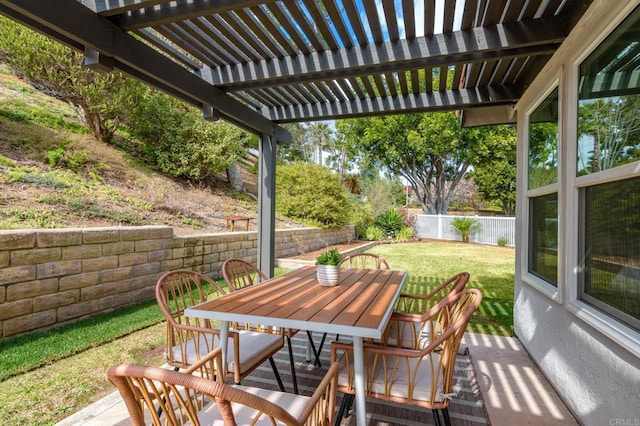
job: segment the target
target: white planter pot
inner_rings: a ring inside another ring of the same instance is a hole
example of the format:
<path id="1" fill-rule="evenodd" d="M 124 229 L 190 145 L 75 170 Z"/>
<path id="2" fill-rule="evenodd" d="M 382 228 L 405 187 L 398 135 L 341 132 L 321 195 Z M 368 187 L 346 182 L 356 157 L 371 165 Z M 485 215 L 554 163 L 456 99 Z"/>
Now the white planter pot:
<path id="1" fill-rule="evenodd" d="M 324 286 L 334 286 L 338 284 L 340 270 L 339 266 L 335 265 L 317 265 L 317 279 L 320 284 Z"/>

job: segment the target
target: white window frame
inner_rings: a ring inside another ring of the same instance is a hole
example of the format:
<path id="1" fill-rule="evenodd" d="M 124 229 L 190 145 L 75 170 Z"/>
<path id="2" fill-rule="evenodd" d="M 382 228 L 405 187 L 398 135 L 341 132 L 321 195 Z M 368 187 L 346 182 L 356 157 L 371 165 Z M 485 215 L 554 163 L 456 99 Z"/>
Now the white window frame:
<path id="1" fill-rule="evenodd" d="M 564 137 L 562 83 L 561 85 L 562 76 L 558 75 L 547 87 L 543 93 L 531 107 L 526 111 L 523 129 L 523 135 L 527 145 L 523 151 L 523 158 L 520 163 L 526 166 L 525 178 L 523 182 L 526 186 L 523 210 L 523 230 L 522 235 L 521 266 L 521 277 L 522 281 L 549 298 L 560 304 L 563 302 L 562 280 L 564 265 L 562 261 L 564 254 L 563 223 L 562 219 L 563 207 L 563 193 L 561 184 L 564 173 L 564 154 L 563 145 Z M 529 175 L 529 139 L 530 117 L 540 104 L 558 87 L 558 130 L 557 153 L 558 157 L 557 182 L 533 189 L 528 189 Z M 529 259 L 530 204 L 531 198 L 557 193 L 558 201 L 558 268 L 556 280 L 557 287 L 540 277 L 529 272 Z"/>
<path id="2" fill-rule="evenodd" d="M 563 173 L 563 188 L 566 188 L 566 214 L 563 221 L 567 226 L 563 238 L 566 243 L 566 252 L 565 285 L 566 309 L 581 320 L 593 327 L 636 356 L 640 356 L 640 333 L 626 324 L 579 299 L 579 279 L 578 275 L 580 264 L 579 231 L 579 193 L 582 188 L 632 177 L 640 176 L 640 161 L 582 176 L 577 176 L 577 149 L 578 89 L 580 74 L 580 65 L 633 11 L 637 5 L 631 4 L 609 24 L 572 62 L 565 80 L 567 82 L 564 93 L 566 102 L 561 108 L 566 111 L 565 167 L 566 173 Z"/>

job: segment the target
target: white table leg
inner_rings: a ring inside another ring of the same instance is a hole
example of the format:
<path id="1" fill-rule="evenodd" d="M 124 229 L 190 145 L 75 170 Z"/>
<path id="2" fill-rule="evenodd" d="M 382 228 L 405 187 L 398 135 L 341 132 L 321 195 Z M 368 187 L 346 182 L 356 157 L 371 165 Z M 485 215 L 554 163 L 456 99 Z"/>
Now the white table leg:
<path id="1" fill-rule="evenodd" d="M 311 341 L 308 337 L 307 339 L 306 346 L 306 360 L 307 362 L 311 362 L 312 358 L 312 354 Z"/>
<path id="2" fill-rule="evenodd" d="M 229 327 L 229 321 L 222 321 L 220 332 L 220 339 L 222 362 L 223 370 L 223 375 L 222 380 L 224 380 L 224 376 L 226 376 L 227 372 L 227 351 L 228 347 Z"/>
<path id="3" fill-rule="evenodd" d="M 363 338 L 354 336 L 353 341 L 355 382 L 354 380 L 355 392 L 355 405 L 357 426 L 364 426 L 367 424 L 366 419 L 365 392 L 365 378 L 364 363 L 363 342 Z"/>

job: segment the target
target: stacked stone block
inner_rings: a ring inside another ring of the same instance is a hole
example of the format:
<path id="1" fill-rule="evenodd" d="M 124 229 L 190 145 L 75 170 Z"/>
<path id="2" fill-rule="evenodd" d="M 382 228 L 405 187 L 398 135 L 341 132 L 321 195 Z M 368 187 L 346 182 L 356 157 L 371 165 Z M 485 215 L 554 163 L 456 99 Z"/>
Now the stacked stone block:
<path id="1" fill-rule="evenodd" d="M 184 236 L 173 236 L 173 228 L 162 226 L 128 227 L 69 229 L 0 230 L 0 339 L 36 330 L 44 329 L 85 318 L 153 298 L 157 279 L 165 272 L 183 268 L 197 271 L 214 278 L 221 278 L 221 265 L 227 258 L 237 257 L 255 264 L 257 249 L 257 232 L 241 232 Z M 337 229 L 303 228 L 276 231 L 276 257 L 286 257 L 353 239 L 353 227 Z"/>

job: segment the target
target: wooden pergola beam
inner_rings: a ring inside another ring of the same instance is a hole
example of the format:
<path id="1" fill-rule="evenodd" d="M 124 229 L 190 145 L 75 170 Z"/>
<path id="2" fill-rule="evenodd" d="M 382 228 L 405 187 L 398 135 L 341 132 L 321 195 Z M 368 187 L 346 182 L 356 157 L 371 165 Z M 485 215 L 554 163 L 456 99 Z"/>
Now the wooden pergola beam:
<path id="1" fill-rule="evenodd" d="M 368 98 L 331 102 L 313 103 L 283 107 L 263 108 L 263 114 L 275 122 L 281 123 L 305 121 L 324 120 L 390 114 L 420 112 L 420 111 L 457 110 L 469 107 L 509 104 L 516 103 L 525 88 L 518 85 L 512 86 L 499 86 L 491 88 L 462 89 L 414 94 L 409 94 L 402 96 L 390 96 L 383 98 Z"/>
<path id="2" fill-rule="evenodd" d="M 327 50 L 306 55 L 289 56 L 235 65 L 215 67 L 211 69 L 212 83 L 226 90 L 240 91 L 256 88 L 323 80 L 383 73 L 387 72 L 483 61 L 522 56 L 548 55 L 554 52 L 570 31 L 561 17 L 550 17 L 457 31 L 447 34 L 437 34 L 429 36 L 355 47 L 347 49 Z"/>

